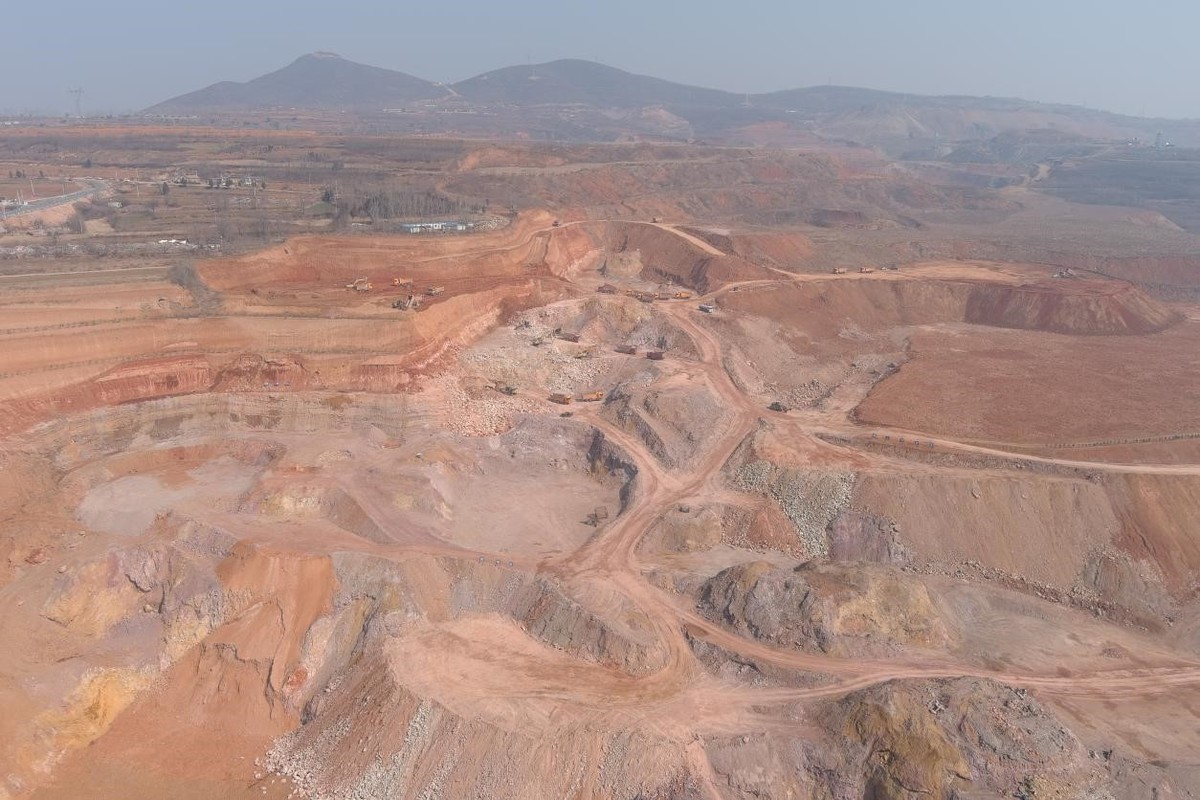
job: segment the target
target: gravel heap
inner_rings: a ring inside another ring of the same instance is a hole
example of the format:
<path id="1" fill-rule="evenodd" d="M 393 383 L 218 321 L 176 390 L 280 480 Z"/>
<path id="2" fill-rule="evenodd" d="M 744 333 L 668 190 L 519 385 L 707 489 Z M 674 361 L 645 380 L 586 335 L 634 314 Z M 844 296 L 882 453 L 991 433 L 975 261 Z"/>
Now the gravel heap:
<path id="1" fill-rule="evenodd" d="M 733 475 L 733 486 L 739 490 L 767 496 L 774 500 L 795 527 L 808 552 L 821 557 L 827 557 L 830 548 L 827 530 L 831 522 L 850 507 L 850 500 L 855 481 L 855 474 L 847 471 L 815 471 L 783 469 L 765 460 L 757 460 L 739 467 Z"/>

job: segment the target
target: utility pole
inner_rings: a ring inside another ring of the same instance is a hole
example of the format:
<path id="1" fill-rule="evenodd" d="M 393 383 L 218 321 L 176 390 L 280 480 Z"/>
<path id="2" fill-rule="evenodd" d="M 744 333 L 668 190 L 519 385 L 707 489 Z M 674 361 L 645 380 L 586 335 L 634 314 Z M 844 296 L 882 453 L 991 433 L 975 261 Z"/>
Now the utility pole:
<path id="1" fill-rule="evenodd" d="M 82 118 L 81 109 L 81 99 L 84 93 L 83 88 L 72 88 L 67 90 L 69 94 L 73 95 L 74 99 L 75 113 L 76 118 Z"/>

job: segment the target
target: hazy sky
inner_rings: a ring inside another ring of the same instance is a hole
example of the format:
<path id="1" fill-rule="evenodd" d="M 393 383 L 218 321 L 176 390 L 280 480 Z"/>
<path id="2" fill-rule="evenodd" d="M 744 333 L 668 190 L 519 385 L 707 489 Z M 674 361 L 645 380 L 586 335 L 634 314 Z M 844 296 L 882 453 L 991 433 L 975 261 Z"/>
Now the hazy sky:
<path id="1" fill-rule="evenodd" d="M 301 0 L 8 0 L 4 9 L 0 111 L 62 112 L 73 106 L 68 87 L 84 88 L 83 109 L 90 112 L 135 110 L 220 80 L 246 80 L 281 67 L 305 52 L 330 49 L 349 59 L 449 82 L 507 65 L 572 57 L 594 59 L 629 71 L 739 92 L 755 92 L 828 83 L 921 93 L 987 94 L 1085 105 L 1133 114 L 1200 118 L 1200 91 L 1193 80 L 1200 74 L 1200 4 L 1193 0 L 1010 0 L 982 3 L 975 0 L 744 0 L 738 3 L 701 0 L 459 0 L 452 2 L 393 0 L 347 0 L 317 3 Z"/>

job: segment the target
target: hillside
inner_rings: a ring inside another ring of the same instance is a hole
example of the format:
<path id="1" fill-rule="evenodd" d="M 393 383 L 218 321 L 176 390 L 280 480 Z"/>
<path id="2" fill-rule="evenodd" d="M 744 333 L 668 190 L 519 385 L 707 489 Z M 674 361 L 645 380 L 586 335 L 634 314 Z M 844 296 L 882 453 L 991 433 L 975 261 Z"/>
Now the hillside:
<path id="1" fill-rule="evenodd" d="M 302 56 L 284 68 L 244 83 L 225 81 L 166 101 L 146 110 L 151 114 L 187 113 L 203 111 L 239 111 L 277 107 L 292 107 L 316 109 L 376 109 L 446 95 L 445 91 L 433 83 L 404 73 L 356 63 L 331 53 L 319 52 Z"/>
<path id="2" fill-rule="evenodd" d="M 732 107 L 741 102 L 741 97 L 727 92 L 675 83 L 657 78 L 635 74 L 593 62 L 574 59 L 564 59 L 543 64 L 513 66 L 485 73 L 453 85 L 454 90 L 468 100 L 479 103 L 529 105 L 570 104 L 629 108 L 650 105 L 675 106 Z"/>
<path id="3" fill-rule="evenodd" d="M 841 86 L 821 86 L 747 95 L 677 83 L 584 60 L 570 59 L 500 68 L 447 86 L 399 72 L 358 64 L 327 52 L 303 56 L 287 67 L 244 83 L 224 82 L 158 104 L 145 112 L 152 115 L 239 112 L 283 107 L 316 110 L 352 110 L 368 113 L 422 101 L 446 100 L 416 127 L 412 119 L 403 120 L 411 132 L 480 135 L 527 135 L 551 140 L 604 141 L 647 135 L 678 140 L 700 138 L 739 144 L 763 144 L 765 130 L 773 143 L 794 146 L 817 136 L 879 148 L 891 154 L 926 160 L 943 157 L 947 144 L 979 143 L 1013 132 L 1046 131 L 1082 139 L 1154 141 L 1159 132 L 1178 145 L 1200 146 L 1200 122 L 1185 120 L 1142 119 L 1079 107 L 1005 98 L 961 96 L 926 96 Z M 464 107 L 490 106 L 493 113 L 475 120 L 459 113 Z M 646 114 L 664 117 L 647 121 Z"/>

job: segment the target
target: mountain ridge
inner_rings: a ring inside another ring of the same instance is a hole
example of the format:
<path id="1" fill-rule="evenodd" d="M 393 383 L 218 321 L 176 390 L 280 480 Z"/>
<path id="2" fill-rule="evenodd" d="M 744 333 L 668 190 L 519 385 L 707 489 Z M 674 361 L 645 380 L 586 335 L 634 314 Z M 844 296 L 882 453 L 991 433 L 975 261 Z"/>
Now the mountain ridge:
<path id="1" fill-rule="evenodd" d="M 1083 107 L 1012 98 L 964 95 L 926 95 L 844 86 L 814 86 L 752 94 L 740 94 L 665 80 L 581 59 L 568 59 L 498 68 L 448 85 L 401 72 L 357 63 L 332 53 L 320 51 L 302 56 L 281 69 L 242 83 L 224 81 L 159 103 L 142 113 L 156 115 L 240 112 L 278 108 L 374 112 L 433 102 L 459 108 L 475 106 L 521 109 L 583 107 L 599 111 L 661 109 L 691 126 L 687 135 L 744 141 L 744 131 L 761 123 L 784 123 L 828 138 L 845 139 L 894 151 L 932 146 L 951 141 L 979 141 L 1016 130 L 1054 129 L 1075 137 L 1113 139 L 1153 139 L 1161 133 L 1181 144 L 1200 146 L 1200 120 L 1147 119 Z M 588 126 L 571 119 L 548 120 L 542 117 L 543 133 L 553 139 L 557 128 L 565 138 L 588 138 Z M 613 137 L 611 126 L 597 122 L 593 135 L 601 139 Z"/>

